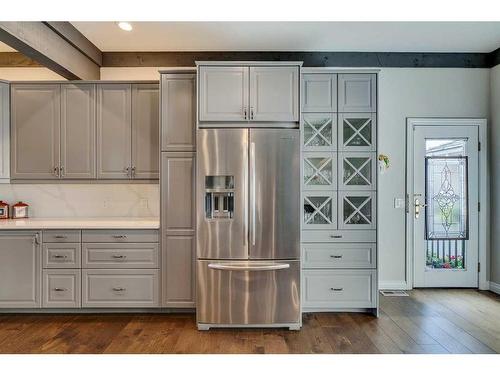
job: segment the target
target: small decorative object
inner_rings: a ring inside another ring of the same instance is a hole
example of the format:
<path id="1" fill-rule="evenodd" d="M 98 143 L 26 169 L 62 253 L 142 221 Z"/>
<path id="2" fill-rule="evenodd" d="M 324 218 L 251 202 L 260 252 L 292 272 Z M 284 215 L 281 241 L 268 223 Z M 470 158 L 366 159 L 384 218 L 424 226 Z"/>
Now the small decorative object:
<path id="1" fill-rule="evenodd" d="M 24 218 L 28 218 L 28 208 L 29 206 L 21 201 L 12 206 L 12 218 L 15 219 Z"/>
<path id="2" fill-rule="evenodd" d="M 6 203 L 0 200 L 0 219 L 8 219 L 9 217 L 9 205 Z"/>
<path id="3" fill-rule="evenodd" d="M 383 154 L 379 154 L 378 159 L 379 170 L 381 174 L 384 174 L 389 167 L 390 165 L 389 157 L 388 156 Z"/>

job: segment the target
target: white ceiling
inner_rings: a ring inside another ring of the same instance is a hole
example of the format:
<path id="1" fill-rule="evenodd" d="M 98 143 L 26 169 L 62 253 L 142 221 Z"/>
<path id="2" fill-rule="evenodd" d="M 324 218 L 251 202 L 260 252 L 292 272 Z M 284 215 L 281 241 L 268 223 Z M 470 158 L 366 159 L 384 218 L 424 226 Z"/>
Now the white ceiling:
<path id="1" fill-rule="evenodd" d="M 127 32 L 119 29 L 115 22 L 73 22 L 74 26 L 99 48 L 103 51 L 351 51 L 394 52 L 490 52 L 500 47 L 500 22 L 133 22 L 133 31 Z"/>

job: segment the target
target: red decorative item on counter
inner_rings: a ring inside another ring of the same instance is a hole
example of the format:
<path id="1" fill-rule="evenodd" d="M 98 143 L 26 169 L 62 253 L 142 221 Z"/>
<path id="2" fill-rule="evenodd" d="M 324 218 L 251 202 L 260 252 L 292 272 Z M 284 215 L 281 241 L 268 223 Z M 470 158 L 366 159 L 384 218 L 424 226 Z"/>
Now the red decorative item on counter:
<path id="1" fill-rule="evenodd" d="M 24 218 L 28 218 L 28 208 L 29 206 L 21 201 L 12 206 L 12 218 L 15 219 Z"/>
<path id="2" fill-rule="evenodd" d="M 0 219 L 8 219 L 9 217 L 9 205 L 6 203 L 0 200 Z"/>

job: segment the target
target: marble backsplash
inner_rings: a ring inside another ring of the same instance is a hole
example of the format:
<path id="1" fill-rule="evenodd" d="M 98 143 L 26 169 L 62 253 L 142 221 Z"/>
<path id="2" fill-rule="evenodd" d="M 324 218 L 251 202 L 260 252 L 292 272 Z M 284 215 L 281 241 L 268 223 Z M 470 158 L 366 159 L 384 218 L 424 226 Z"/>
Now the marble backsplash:
<path id="1" fill-rule="evenodd" d="M 0 199 L 12 205 L 20 200 L 30 205 L 29 212 L 31 218 L 77 217 L 159 217 L 159 184 L 0 184 Z"/>

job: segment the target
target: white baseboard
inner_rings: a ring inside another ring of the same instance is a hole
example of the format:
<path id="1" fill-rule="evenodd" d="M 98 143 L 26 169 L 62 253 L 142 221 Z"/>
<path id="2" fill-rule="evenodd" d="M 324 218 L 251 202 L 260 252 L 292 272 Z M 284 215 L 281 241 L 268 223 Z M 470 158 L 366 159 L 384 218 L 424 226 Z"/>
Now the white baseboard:
<path id="1" fill-rule="evenodd" d="M 406 281 L 379 281 L 379 290 L 408 290 L 412 288 L 409 288 Z"/>
<path id="2" fill-rule="evenodd" d="M 494 292 L 495 293 L 500 294 L 500 284 L 498 283 L 496 283 L 491 281 L 489 282 L 490 286 L 490 291 Z"/>

